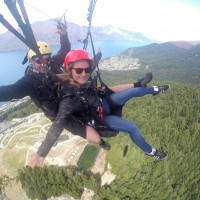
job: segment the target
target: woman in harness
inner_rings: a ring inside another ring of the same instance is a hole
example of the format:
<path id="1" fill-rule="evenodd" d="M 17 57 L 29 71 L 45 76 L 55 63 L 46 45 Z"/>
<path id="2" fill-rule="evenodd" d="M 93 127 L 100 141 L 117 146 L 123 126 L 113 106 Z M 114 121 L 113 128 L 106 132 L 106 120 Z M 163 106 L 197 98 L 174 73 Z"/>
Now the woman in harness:
<path id="1" fill-rule="evenodd" d="M 166 91 L 169 87 L 168 85 L 156 86 L 151 87 L 147 88 L 143 87 L 131 88 L 113 93 L 113 94 L 102 96 L 98 94 L 98 89 L 92 86 L 88 87 L 88 83 L 87 82 L 87 78 L 90 73 L 90 66 L 92 65 L 92 61 L 87 51 L 83 50 L 75 50 L 69 52 L 65 59 L 65 63 L 64 64 L 67 70 L 68 75 L 68 79 L 71 77 L 76 86 L 80 88 L 86 87 L 89 88 L 85 92 L 86 96 L 83 95 L 86 102 L 88 108 L 88 112 L 89 124 L 93 127 L 98 131 L 98 124 L 103 124 L 109 129 L 116 131 L 121 131 L 129 133 L 131 140 L 142 150 L 148 155 L 153 157 L 158 160 L 166 159 L 167 153 L 158 150 L 147 143 L 143 137 L 135 123 L 129 120 L 125 119 L 120 116 L 114 115 L 116 108 L 122 108 L 128 100 L 134 97 L 141 97 L 148 94 L 156 95 L 160 92 Z M 99 117 L 97 119 L 97 112 Z M 102 105 L 102 110 L 100 109 Z"/>
<path id="2" fill-rule="evenodd" d="M 62 86 L 60 92 L 60 101 L 58 113 L 43 142 L 37 152 L 38 157 L 29 165 L 32 166 L 43 166 L 43 161 L 65 126 L 69 126 L 72 120 L 76 120 L 77 124 L 74 128 L 69 131 L 100 145 L 105 145 L 108 150 L 110 146 L 103 140 L 102 140 L 98 132 L 99 123 L 109 130 L 128 132 L 132 141 L 148 155 L 160 160 L 164 159 L 168 155 L 165 152 L 157 150 L 146 142 L 134 122 L 127 120 L 115 115 L 110 114 L 112 111 L 109 105 L 110 102 L 116 106 L 121 107 L 130 99 L 134 97 L 140 97 L 149 94 L 155 95 L 162 91 L 166 91 L 169 87 L 168 85 L 150 87 L 148 88 L 142 87 L 134 88 L 127 85 L 128 89 L 113 93 L 114 94 L 109 95 L 109 103 L 105 97 L 100 97 L 99 92 L 92 82 L 88 82 L 88 78 L 92 71 L 93 60 L 86 50 L 80 49 L 70 51 L 65 58 L 64 64 L 66 69 L 66 73 L 59 76 L 62 81 Z M 84 133 L 79 131 L 84 127 Z M 101 107 L 103 108 L 103 114 L 101 111 Z"/>

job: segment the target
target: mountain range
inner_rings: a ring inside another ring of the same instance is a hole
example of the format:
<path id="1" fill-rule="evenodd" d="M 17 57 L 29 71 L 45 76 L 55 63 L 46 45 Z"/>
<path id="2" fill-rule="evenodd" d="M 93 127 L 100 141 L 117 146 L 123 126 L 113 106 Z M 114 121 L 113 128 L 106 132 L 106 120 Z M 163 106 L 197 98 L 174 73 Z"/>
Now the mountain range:
<path id="1" fill-rule="evenodd" d="M 142 44 L 144 43 L 145 44 L 154 42 L 146 37 L 140 33 L 136 32 L 132 32 L 117 28 L 112 26 L 108 26 L 102 27 L 92 26 L 90 29 L 92 36 L 93 41 L 117 40 L 131 40 Z M 33 23 L 31 26 L 37 41 L 45 41 L 51 45 L 53 46 L 58 45 L 59 45 L 59 38 L 58 34 L 55 33 L 57 29 L 57 27 L 56 29 L 57 23 L 55 19 L 54 20 L 40 21 Z M 6 33 L 0 34 L 0 52 L 27 49 L 27 46 L 14 35 L 11 32 L 7 31 Z M 69 39 L 71 43 L 75 43 L 83 41 L 86 37 L 87 36 L 88 28 L 87 26 L 82 26 L 69 22 L 67 22 L 68 32 Z M 18 32 L 22 33 L 21 29 L 17 29 Z"/>
<path id="2" fill-rule="evenodd" d="M 125 55 L 129 54 L 128 55 L 132 57 L 136 58 L 140 60 L 140 64 L 144 66 L 150 66 L 154 68 L 155 69 L 174 69 L 172 68 L 181 69 L 185 69 L 198 68 L 199 70 L 200 64 L 200 42 L 173 41 L 175 42 L 155 43 L 154 43 L 144 46 L 131 48 L 122 53 Z"/>

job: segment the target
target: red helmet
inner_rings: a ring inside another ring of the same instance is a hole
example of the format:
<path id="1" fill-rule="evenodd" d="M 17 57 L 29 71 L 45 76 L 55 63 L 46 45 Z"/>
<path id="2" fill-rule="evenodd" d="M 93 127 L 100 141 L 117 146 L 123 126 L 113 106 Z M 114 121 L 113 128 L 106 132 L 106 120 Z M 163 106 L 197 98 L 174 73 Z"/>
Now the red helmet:
<path id="1" fill-rule="evenodd" d="M 90 62 L 90 66 L 91 65 L 93 61 L 89 54 L 86 50 L 82 49 L 78 49 L 76 50 L 72 50 L 67 54 L 65 58 L 64 63 L 65 68 L 68 68 L 69 64 L 70 64 L 76 61 L 83 60 L 88 60 Z"/>

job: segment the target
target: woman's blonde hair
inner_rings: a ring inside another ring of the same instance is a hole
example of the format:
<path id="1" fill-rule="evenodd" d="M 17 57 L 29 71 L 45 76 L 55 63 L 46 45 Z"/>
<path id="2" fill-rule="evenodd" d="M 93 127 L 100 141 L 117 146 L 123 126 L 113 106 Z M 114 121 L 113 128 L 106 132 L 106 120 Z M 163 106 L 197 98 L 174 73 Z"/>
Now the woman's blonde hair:
<path id="1" fill-rule="evenodd" d="M 65 72 L 63 74 L 59 74 L 57 75 L 60 80 L 64 83 L 70 84 L 68 83 L 73 84 L 75 84 L 74 79 L 73 81 L 71 69 L 72 69 L 72 63 L 71 66 L 69 66 L 66 70 L 65 68 Z"/>

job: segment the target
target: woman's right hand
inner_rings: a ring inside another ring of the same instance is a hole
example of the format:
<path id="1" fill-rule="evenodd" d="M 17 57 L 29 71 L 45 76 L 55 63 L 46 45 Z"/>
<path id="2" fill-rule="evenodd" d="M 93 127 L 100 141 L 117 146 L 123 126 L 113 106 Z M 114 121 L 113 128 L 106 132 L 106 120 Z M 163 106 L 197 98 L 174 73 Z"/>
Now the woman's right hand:
<path id="1" fill-rule="evenodd" d="M 44 165 L 44 160 L 45 158 L 38 155 L 37 153 L 34 153 L 30 155 L 28 161 L 28 166 L 33 168 L 34 167 L 43 167 Z"/>

